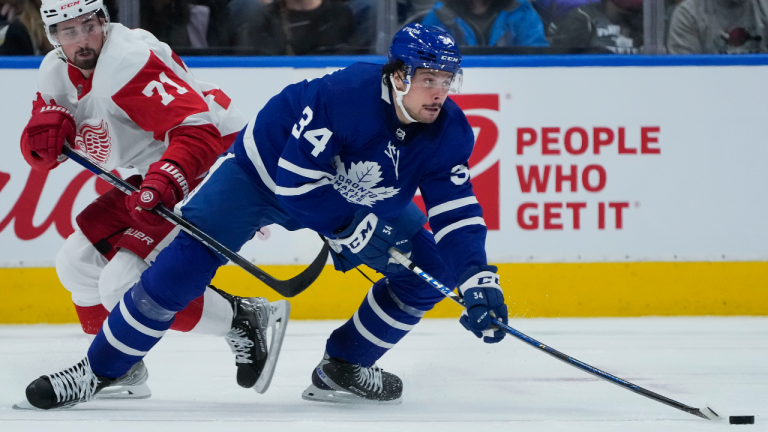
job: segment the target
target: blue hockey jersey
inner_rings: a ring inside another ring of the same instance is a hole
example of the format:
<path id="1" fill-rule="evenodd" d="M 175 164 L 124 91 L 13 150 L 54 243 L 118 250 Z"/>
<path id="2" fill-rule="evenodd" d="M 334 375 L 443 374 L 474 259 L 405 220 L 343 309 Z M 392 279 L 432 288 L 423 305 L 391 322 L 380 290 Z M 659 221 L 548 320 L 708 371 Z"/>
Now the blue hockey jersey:
<path id="1" fill-rule="evenodd" d="M 481 208 L 473 193 L 469 178 L 468 161 L 474 145 L 473 133 L 464 114 L 452 100 L 447 99 L 436 121 L 431 124 L 414 123 L 405 126 L 399 122 L 389 88 L 382 83 L 381 65 L 358 63 L 325 77 L 288 86 L 270 101 L 247 126 L 242 140 L 236 140 L 234 147 L 236 158 L 243 168 L 275 195 L 282 209 L 295 220 L 285 225 L 288 229 L 309 228 L 331 238 L 351 223 L 357 211 L 363 207 L 384 220 L 396 218 L 410 203 L 419 188 L 428 212 L 429 222 L 441 257 L 458 278 L 468 267 L 486 264 L 485 244 L 486 230 Z"/>

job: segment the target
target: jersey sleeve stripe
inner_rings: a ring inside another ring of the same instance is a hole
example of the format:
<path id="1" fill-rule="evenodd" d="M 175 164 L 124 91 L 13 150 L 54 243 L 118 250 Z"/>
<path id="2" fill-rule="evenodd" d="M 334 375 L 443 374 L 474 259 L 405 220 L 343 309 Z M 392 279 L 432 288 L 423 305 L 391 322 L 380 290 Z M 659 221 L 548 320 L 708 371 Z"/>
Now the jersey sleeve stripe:
<path id="1" fill-rule="evenodd" d="M 462 207 L 469 205 L 475 204 L 479 204 L 475 196 L 468 197 L 462 198 L 443 203 L 432 208 L 428 212 L 428 217 L 431 218 L 442 213 L 456 209 Z"/>
<path id="2" fill-rule="evenodd" d="M 331 184 L 332 180 L 328 178 L 324 178 L 319 181 L 314 183 L 305 184 L 296 188 L 292 188 L 277 186 L 274 191 L 276 195 L 289 196 L 293 196 L 302 195 L 310 191 L 319 187 Z"/>
<path id="3" fill-rule="evenodd" d="M 270 177 L 262 160 L 253 137 L 253 131 L 256 119 L 252 119 L 247 125 L 243 140 L 243 144 L 249 159 L 250 159 L 262 181 L 272 192 L 276 192 L 276 185 L 272 178 Z"/>
<path id="4" fill-rule="evenodd" d="M 466 219 L 450 224 L 439 231 L 434 235 L 435 242 L 439 243 L 441 239 L 451 232 L 463 227 L 473 225 L 486 225 L 482 217 L 474 217 Z"/>
<path id="5" fill-rule="evenodd" d="M 380 319 L 390 326 L 400 330 L 409 331 L 413 329 L 416 325 L 409 325 L 398 321 L 388 315 L 378 304 L 375 299 L 373 295 L 373 289 L 368 291 L 367 299 L 369 304 L 371 308 Z"/>
<path id="6" fill-rule="evenodd" d="M 332 174 L 321 171 L 306 169 L 298 166 L 286 160 L 281 157 L 278 162 L 278 166 L 291 172 L 299 175 L 303 177 L 314 179 L 318 180 L 324 178 L 332 178 Z"/>
<path id="7" fill-rule="evenodd" d="M 367 329 L 363 325 L 358 315 L 358 311 L 356 311 L 353 316 L 353 322 L 355 327 L 360 334 L 366 339 L 372 343 L 382 348 L 389 349 L 393 348 L 394 344 L 387 343 L 378 338 L 374 335 Z"/>

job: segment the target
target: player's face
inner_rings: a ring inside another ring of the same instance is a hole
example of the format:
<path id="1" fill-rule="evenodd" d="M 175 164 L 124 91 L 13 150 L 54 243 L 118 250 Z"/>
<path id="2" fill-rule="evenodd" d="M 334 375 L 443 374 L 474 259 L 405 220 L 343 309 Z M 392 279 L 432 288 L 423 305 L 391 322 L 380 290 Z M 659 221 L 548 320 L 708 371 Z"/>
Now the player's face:
<path id="1" fill-rule="evenodd" d="M 104 43 L 104 35 L 103 30 L 104 20 L 94 13 L 81 16 L 58 24 L 54 36 L 61 46 L 64 53 L 71 62 L 77 67 L 84 70 L 90 70 L 94 69 Z"/>
<path id="2" fill-rule="evenodd" d="M 403 104 L 409 115 L 414 119 L 422 123 L 431 123 L 436 120 L 448 95 L 453 77 L 452 73 L 445 71 L 441 71 L 429 69 L 417 69 L 411 80 L 411 87 L 407 95 L 403 96 Z"/>

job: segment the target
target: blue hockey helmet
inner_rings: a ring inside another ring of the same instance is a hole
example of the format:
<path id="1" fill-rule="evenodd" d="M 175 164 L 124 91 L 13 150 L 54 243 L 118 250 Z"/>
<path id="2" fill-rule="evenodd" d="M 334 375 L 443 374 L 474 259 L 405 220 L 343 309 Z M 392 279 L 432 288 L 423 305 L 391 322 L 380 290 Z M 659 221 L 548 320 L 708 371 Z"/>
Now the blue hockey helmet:
<path id="1" fill-rule="evenodd" d="M 442 28 L 434 26 L 425 26 L 417 23 L 413 23 L 405 26 L 394 35 L 390 48 L 388 59 L 389 63 L 400 60 L 413 70 L 417 68 L 425 68 L 448 71 L 456 74 L 461 68 L 461 56 L 454 38 Z"/>
<path id="2" fill-rule="evenodd" d="M 454 92 L 458 92 L 462 81 L 461 56 L 454 38 L 442 28 L 434 26 L 426 26 L 416 23 L 412 23 L 405 26 L 395 34 L 391 44 L 387 63 L 393 63 L 400 59 L 403 63 L 407 83 L 417 68 L 424 68 L 447 71 L 456 75 L 451 89 Z"/>

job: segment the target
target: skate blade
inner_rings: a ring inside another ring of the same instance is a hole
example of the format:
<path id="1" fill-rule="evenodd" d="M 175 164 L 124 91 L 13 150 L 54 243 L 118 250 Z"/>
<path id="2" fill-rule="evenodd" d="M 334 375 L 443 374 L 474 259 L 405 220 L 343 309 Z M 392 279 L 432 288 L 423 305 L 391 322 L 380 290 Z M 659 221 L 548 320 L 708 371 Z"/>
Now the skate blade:
<path id="1" fill-rule="evenodd" d="M 22 410 L 41 411 L 45 411 L 32 405 L 25 399 L 13 405 L 12 408 L 15 410 Z"/>
<path id="2" fill-rule="evenodd" d="M 271 311 L 269 319 L 269 326 L 272 330 L 271 340 L 267 360 L 261 374 L 253 388 L 257 393 L 262 394 L 266 392 L 270 385 L 280 353 L 288 322 L 290 313 L 290 303 L 285 300 L 275 301 L 270 303 Z"/>
<path id="3" fill-rule="evenodd" d="M 13 410 L 18 410 L 41 411 L 55 411 L 68 410 L 72 408 L 78 404 L 72 404 L 46 410 L 38 408 L 32 405 L 25 399 L 12 406 Z"/>
<path id="4" fill-rule="evenodd" d="M 151 391 L 149 387 L 145 382 L 144 384 L 129 386 L 122 386 L 106 387 L 96 394 L 94 399 L 99 400 L 113 400 L 136 399 L 146 399 L 151 397 Z"/>
<path id="5" fill-rule="evenodd" d="M 402 397 L 393 400 L 385 401 L 377 401 L 366 399 L 349 392 L 343 391 L 318 389 L 315 385 L 311 385 L 302 393 L 302 399 L 315 402 L 342 404 L 359 405 L 396 405 L 402 403 Z"/>

